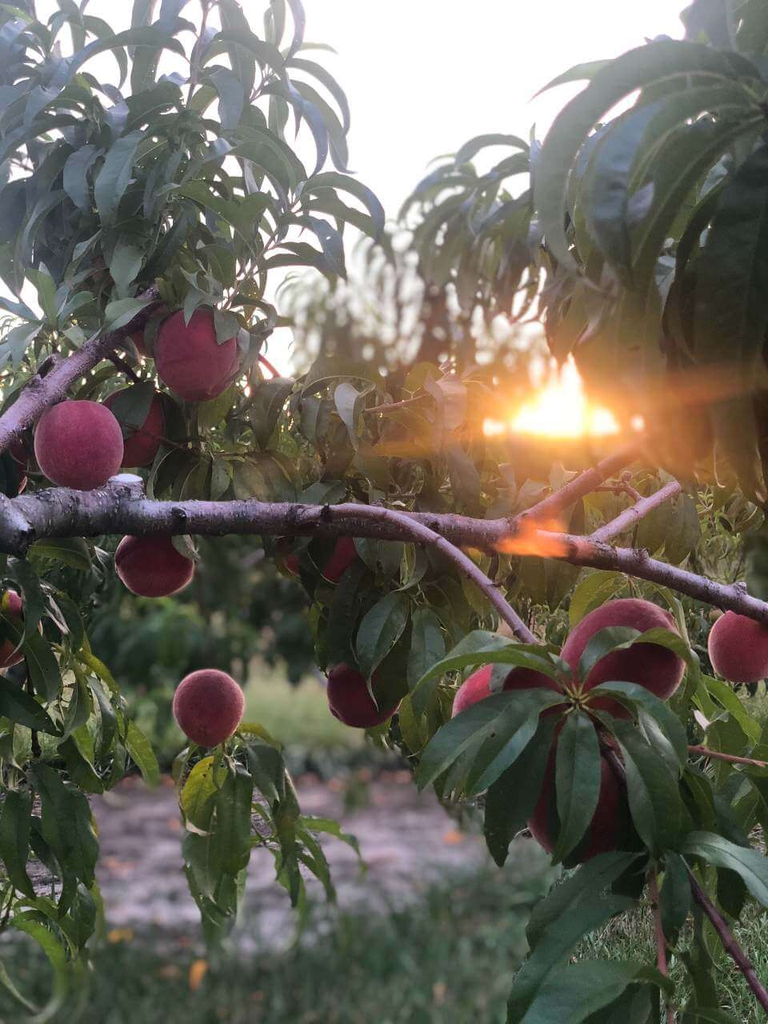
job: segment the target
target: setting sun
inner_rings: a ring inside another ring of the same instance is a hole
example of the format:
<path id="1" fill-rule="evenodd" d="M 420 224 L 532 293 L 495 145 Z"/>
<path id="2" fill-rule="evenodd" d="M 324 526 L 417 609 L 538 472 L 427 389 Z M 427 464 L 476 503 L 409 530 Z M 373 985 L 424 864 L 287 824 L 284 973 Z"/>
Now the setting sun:
<path id="1" fill-rule="evenodd" d="M 569 357 L 560 369 L 553 358 L 550 364 L 548 378 L 543 387 L 506 422 L 490 419 L 484 420 L 484 435 L 491 437 L 509 433 L 534 435 L 555 438 L 573 438 L 607 436 L 620 433 L 620 426 L 611 411 L 590 401 L 585 392 L 583 383 L 573 358 Z"/>

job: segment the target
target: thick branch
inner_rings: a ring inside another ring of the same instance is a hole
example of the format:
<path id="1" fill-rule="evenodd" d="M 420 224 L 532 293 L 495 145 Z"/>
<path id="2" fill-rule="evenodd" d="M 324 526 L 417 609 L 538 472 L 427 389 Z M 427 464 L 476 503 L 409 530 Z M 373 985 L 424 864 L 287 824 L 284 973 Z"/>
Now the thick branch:
<path id="1" fill-rule="evenodd" d="M 69 357 L 55 360 L 51 369 L 44 374 L 40 371 L 28 381 L 16 400 L 0 417 L 0 452 L 5 451 L 13 441 L 20 437 L 23 431 L 36 422 L 46 409 L 64 398 L 70 388 L 113 350 L 125 336 L 142 328 L 153 311 L 153 306 L 144 309 L 125 327 L 90 340 Z M 153 300 L 159 296 L 154 286 L 143 293 L 142 298 Z"/>
<path id="2" fill-rule="evenodd" d="M 49 537 L 92 537 L 111 534 L 166 535 L 186 533 L 213 536 L 229 534 L 287 536 L 356 536 L 392 540 L 414 540 L 414 532 L 408 524 L 417 522 L 453 545 L 494 551 L 516 536 L 517 523 L 509 519 L 485 520 L 450 514 L 396 512 L 381 507 L 353 504 L 318 506 L 289 503 L 266 503 L 253 500 L 214 502 L 199 501 L 165 502 L 148 500 L 136 491 L 114 481 L 103 489 L 87 492 L 56 488 L 0 502 L 0 551 L 22 556 L 34 540 Z M 579 565 L 620 572 L 661 584 L 700 601 L 768 623 L 768 604 L 749 595 L 738 585 L 725 585 L 649 557 L 646 551 L 611 547 L 584 537 L 534 530 L 527 542 L 543 541 L 540 552 Z"/>
<path id="3" fill-rule="evenodd" d="M 679 493 L 682 489 L 680 484 L 676 481 L 671 481 L 650 496 L 637 500 L 635 504 L 626 509 L 612 520 L 598 528 L 589 536 L 593 542 L 604 542 L 617 536 L 633 527 L 643 518 L 656 508 Z"/>

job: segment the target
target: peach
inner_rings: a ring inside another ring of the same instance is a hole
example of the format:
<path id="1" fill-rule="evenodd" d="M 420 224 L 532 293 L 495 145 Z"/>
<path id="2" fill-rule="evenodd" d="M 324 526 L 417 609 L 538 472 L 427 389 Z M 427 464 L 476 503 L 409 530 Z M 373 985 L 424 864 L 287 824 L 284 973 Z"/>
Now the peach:
<path id="1" fill-rule="evenodd" d="M 154 395 L 151 400 L 147 414 L 141 426 L 126 423 L 124 428 L 126 432 L 124 439 L 124 451 L 121 467 L 146 467 L 151 465 L 161 444 L 164 427 L 164 420 L 162 402 L 158 395 Z M 104 405 L 111 410 L 117 400 L 117 396 L 131 390 L 127 388 L 112 394 L 105 400 Z"/>
<path id="2" fill-rule="evenodd" d="M 242 690 L 235 680 L 225 672 L 215 669 L 203 669 L 192 672 L 183 679 L 175 690 L 173 701 L 173 714 L 180 728 L 191 741 L 203 747 L 214 747 L 233 735 L 241 722 L 245 704 Z"/>
<path id="3" fill-rule="evenodd" d="M 576 858 L 575 863 L 583 863 L 600 853 L 609 852 L 616 849 L 618 844 L 623 796 L 623 789 L 606 759 L 601 756 L 601 782 L 597 808 L 585 835 L 575 852 Z M 553 746 L 546 771 L 541 795 L 528 825 L 530 832 L 547 853 L 552 853 L 556 843 L 557 820 L 555 777 L 555 759 Z"/>
<path id="4" fill-rule="evenodd" d="M 322 568 L 322 576 L 331 583 L 338 583 L 341 577 L 357 558 L 357 553 L 353 538 L 347 536 L 339 538 L 333 552 Z"/>
<path id="5" fill-rule="evenodd" d="M 621 681 L 636 683 L 646 688 L 661 699 L 669 699 L 679 686 L 685 672 L 685 663 L 674 651 L 660 645 L 640 643 L 626 649 L 609 652 L 593 666 L 581 687 L 586 691 L 604 682 Z M 650 602 L 639 599 L 620 599 L 610 601 L 587 614 L 571 632 L 560 654 L 576 675 L 580 659 L 589 641 L 599 630 L 610 627 L 631 627 L 643 632 L 656 628 L 677 631 L 672 615 Z M 625 710 L 616 702 L 605 698 L 591 705 L 625 716 Z"/>
<path id="6" fill-rule="evenodd" d="M 356 728 L 370 728 L 386 721 L 397 711 L 400 702 L 385 707 L 379 708 L 372 698 L 367 688 L 365 679 L 361 673 L 344 662 L 333 667 L 328 675 L 327 688 L 327 696 L 331 713 L 344 724 Z M 375 689 L 376 681 L 376 673 L 373 674 L 372 683 Z"/>
<path id="7" fill-rule="evenodd" d="M 155 360 L 158 376 L 174 392 L 185 401 L 198 402 L 211 400 L 223 392 L 234 378 L 239 364 L 238 341 L 234 336 L 221 344 L 217 343 L 213 312 L 208 308 L 195 310 L 187 325 L 182 310 L 174 313 L 161 323 L 155 345 Z"/>
<path id="8" fill-rule="evenodd" d="M 708 653 L 715 672 L 732 683 L 752 683 L 768 677 L 768 625 L 728 610 L 714 624 L 708 636 Z"/>
<path id="9" fill-rule="evenodd" d="M 455 695 L 452 712 L 452 718 L 479 701 L 491 695 L 489 687 L 494 665 L 486 665 L 475 671 L 464 681 Z M 559 692 L 559 688 L 556 682 L 546 675 L 530 668 L 518 666 L 512 669 L 506 677 L 503 687 L 503 691 L 531 689 L 549 689 Z M 551 714 L 557 706 L 547 711 Z"/>
<path id="10" fill-rule="evenodd" d="M 53 484 L 83 490 L 90 490 L 101 486 L 121 469 L 124 447 L 120 425 L 110 410 L 104 405 L 90 401 L 66 401 L 48 409 L 37 423 L 34 441 L 35 456 L 42 472 Z"/>
<path id="11" fill-rule="evenodd" d="M 23 618 L 23 610 L 22 601 L 18 593 L 13 590 L 7 590 L 0 601 L 0 609 L 5 616 L 14 620 L 20 624 Z M 21 650 L 16 648 L 14 641 L 7 639 L 0 642 L 0 669 L 5 669 L 17 664 L 22 661 L 24 656 Z"/>
<path id="12" fill-rule="evenodd" d="M 167 596 L 177 593 L 189 584 L 194 575 L 195 563 L 180 553 L 174 546 L 170 537 L 149 537 L 127 536 L 120 541 L 115 553 L 115 569 L 121 581 L 131 592 L 140 596 L 152 598 Z"/>

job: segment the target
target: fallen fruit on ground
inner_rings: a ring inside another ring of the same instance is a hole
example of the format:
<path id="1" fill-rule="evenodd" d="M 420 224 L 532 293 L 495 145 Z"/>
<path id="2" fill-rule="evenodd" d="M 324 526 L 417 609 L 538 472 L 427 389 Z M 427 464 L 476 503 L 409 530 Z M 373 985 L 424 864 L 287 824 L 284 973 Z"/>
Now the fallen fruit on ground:
<path id="1" fill-rule="evenodd" d="M 155 362 L 158 376 L 173 392 L 186 401 L 199 402 L 211 400 L 223 392 L 237 373 L 239 359 L 237 338 L 233 337 L 219 344 L 216 337 L 213 312 L 209 309 L 197 309 L 186 325 L 182 310 L 174 313 L 161 323 L 155 344 Z"/>
<path id="2" fill-rule="evenodd" d="M 492 692 L 489 688 L 494 666 L 486 665 L 472 673 L 462 684 L 455 695 L 452 711 L 452 718 L 479 701 L 490 696 Z M 545 674 L 529 668 L 517 666 L 511 670 L 504 681 L 503 691 L 548 688 L 559 693 L 560 689 L 554 680 Z M 556 706 L 544 713 L 551 713 L 556 710 Z"/>
<path id="3" fill-rule="evenodd" d="M 162 442 L 164 423 L 162 402 L 159 395 L 153 395 L 146 416 L 142 424 L 126 423 L 121 429 L 125 431 L 124 438 L 124 452 L 121 464 L 122 468 L 146 467 L 151 465 Z M 118 405 L 117 413 L 119 413 L 120 396 L 127 396 L 132 389 L 127 388 L 110 395 L 103 404 L 112 411 Z"/>
<path id="4" fill-rule="evenodd" d="M 685 672 L 685 662 L 673 651 L 659 644 L 636 643 L 628 648 L 609 652 L 594 665 L 581 685 L 586 691 L 605 682 L 623 681 L 640 684 L 661 699 L 669 699 L 679 686 Z M 650 601 L 629 598 L 610 601 L 587 614 L 572 630 L 561 652 L 562 659 L 568 663 L 576 676 L 580 659 L 589 641 L 600 630 L 611 627 L 630 627 L 642 632 L 660 628 L 677 633 L 677 628 L 671 615 Z M 620 704 L 607 698 L 598 698 L 590 705 L 627 717 L 627 712 Z"/>
<path id="5" fill-rule="evenodd" d="M 22 601 L 18 593 L 13 590 L 8 590 L 3 594 L 0 605 L 3 615 L 19 623 L 23 620 L 23 610 Z M 0 645 L 0 669 L 5 669 L 17 664 L 22 661 L 24 656 L 21 650 L 16 648 L 16 643 L 9 639 L 5 639 Z"/>
<path id="6" fill-rule="evenodd" d="M 400 702 L 379 708 L 369 692 L 365 679 L 361 673 L 344 662 L 333 667 L 328 676 L 327 687 L 327 696 L 331 713 L 344 724 L 356 728 L 371 728 L 388 720 L 398 708 Z M 375 672 L 371 682 L 374 692 L 376 687 L 376 675 Z"/>
<path id="7" fill-rule="evenodd" d="M 65 401 L 47 410 L 36 425 L 34 444 L 35 456 L 43 474 L 55 485 L 89 491 L 103 485 L 120 470 L 124 451 L 122 431 L 116 418 L 105 405 L 90 401 Z"/>
<path id="8" fill-rule="evenodd" d="M 235 680 L 225 672 L 215 669 L 201 669 L 188 674 L 177 686 L 173 700 L 173 714 L 180 728 L 192 742 L 205 747 L 217 746 L 236 732 L 243 715 L 245 702 L 242 690 Z"/>
<path id="9" fill-rule="evenodd" d="M 768 625 L 728 610 L 716 620 L 709 633 L 708 640 L 708 653 L 715 672 L 732 683 L 744 683 L 755 682 L 768 677 Z"/>
<path id="10" fill-rule="evenodd" d="M 170 537 L 149 537 L 127 536 L 120 541 L 115 553 L 115 569 L 121 581 L 131 592 L 140 596 L 152 598 L 167 596 L 177 593 L 189 584 L 194 575 L 195 563 L 176 549 Z"/>

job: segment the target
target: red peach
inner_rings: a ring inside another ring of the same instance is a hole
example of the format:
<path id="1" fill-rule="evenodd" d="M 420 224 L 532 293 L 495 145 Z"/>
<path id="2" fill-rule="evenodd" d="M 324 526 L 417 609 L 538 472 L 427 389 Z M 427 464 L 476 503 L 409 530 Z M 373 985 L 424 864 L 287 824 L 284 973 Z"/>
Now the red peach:
<path id="1" fill-rule="evenodd" d="M 142 425 L 138 427 L 132 424 L 126 424 L 127 436 L 124 437 L 124 453 L 121 465 L 125 467 L 145 467 L 151 465 L 161 444 L 164 427 L 164 421 L 162 401 L 158 395 L 154 395 L 151 400 L 147 414 Z M 128 388 L 112 394 L 103 402 L 107 408 L 112 409 L 119 395 L 131 390 Z"/>
<path id="2" fill-rule="evenodd" d="M 209 309 L 196 309 L 187 325 L 182 310 L 173 314 L 161 323 L 155 345 L 155 361 L 159 378 L 174 392 L 185 401 L 198 402 L 211 400 L 223 392 L 233 379 L 237 371 L 239 360 L 237 337 L 232 337 L 221 344 L 217 342 L 213 312 Z"/>
<path id="3" fill-rule="evenodd" d="M 494 667 L 491 663 L 478 669 L 463 682 L 456 694 L 453 702 L 452 717 L 456 716 L 469 707 L 491 695 L 489 687 Z M 503 687 L 503 691 L 533 689 L 550 689 L 560 693 L 560 688 L 551 677 L 532 669 L 518 666 L 512 669 L 506 677 Z M 558 706 L 545 712 L 552 713 Z"/>
<path id="4" fill-rule="evenodd" d="M 23 617 L 23 610 L 22 601 L 18 593 L 13 590 L 7 590 L 3 595 L 0 604 L 0 608 L 5 616 L 12 619 L 21 624 Z M 17 664 L 22 661 L 24 656 L 21 650 L 16 648 L 16 644 L 10 638 L 0 642 L 0 669 L 5 669 Z"/>
<path id="5" fill-rule="evenodd" d="M 717 619 L 709 633 L 708 642 L 708 652 L 715 672 L 732 683 L 752 683 L 768 677 L 768 625 L 728 610 Z"/>
<path id="6" fill-rule="evenodd" d="M 173 701 L 173 714 L 180 728 L 191 741 L 201 746 L 210 747 L 216 746 L 235 733 L 242 718 L 245 704 L 242 690 L 233 678 L 218 669 L 203 669 L 192 672 L 183 679 L 175 690 Z"/>
<path id="7" fill-rule="evenodd" d="M 115 553 L 115 569 L 123 584 L 132 592 L 140 596 L 152 598 L 167 596 L 177 593 L 189 584 L 194 575 L 195 563 L 180 553 L 174 546 L 170 537 L 148 537 L 126 536 L 120 542 Z"/>
<path id="8" fill-rule="evenodd" d="M 333 667 L 328 675 L 327 688 L 327 696 L 331 713 L 344 724 L 357 728 L 370 728 L 386 721 L 397 711 L 400 702 L 380 709 L 370 695 L 363 675 L 347 664 L 342 663 Z M 375 690 L 376 673 L 371 682 Z"/>
<path id="9" fill-rule="evenodd" d="M 47 409 L 37 424 L 34 441 L 35 455 L 43 474 L 56 485 L 83 490 L 90 490 L 101 486 L 120 470 L 124 449 L 122 432 L 118 422 L 107 406 L 91 401 L 67 401 Z"/>

